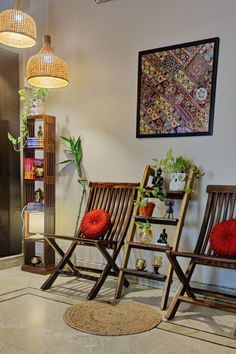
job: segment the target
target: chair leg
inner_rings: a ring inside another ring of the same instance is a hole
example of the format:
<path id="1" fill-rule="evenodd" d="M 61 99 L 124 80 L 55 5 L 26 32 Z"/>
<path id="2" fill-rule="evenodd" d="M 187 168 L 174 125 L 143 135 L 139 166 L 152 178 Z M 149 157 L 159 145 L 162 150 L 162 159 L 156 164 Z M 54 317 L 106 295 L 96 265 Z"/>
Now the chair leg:
<path id="1" fill-rule="evenodd" d="M 56 270 L 50 275 L 46 281 L 41 287 L 42 290 L 46 290 L 50 288 L 57 278 L 60 273 L 60 272 L 64 267 L 68 263 L 72 265 L 72 267 L 74 267 L 73 263 L 70 260 L 70 258 L 73 252 L 77 245 L 76 242 L 73 242 L 64 256 L 58 264 Z"/>
<path id="2" fill-rule="evenodd" d="M 102 245 L 98 243 L 97 246 L 100 251 L 103 255 L 107 261 L 107 263 L 103 271 L 95 284 L 89 293 L 87 297 L 88 300 L 91 300 L 95 298 L 100 290 L 110 272 L 112 268 L 117 276 L 119 275 L 119 271 L 120 271 L 119 267 L 116 265 L 115 261 L 118 255 L 118 251 L 114 251 L 112 256 L 110 255 L 106 249 Z M 129 282 L 125 279 L 125 285 L 129 287 Z"/>
<path id="3" fill-rule="evenodd" d="M 189 284 L 189 278 L 188 280 L 181 268 L 177 260 L 177 257 L 174 255 L 172 255 L 171 251 L 167 251 L 166 254 L 173 268 L 181 283 L 185 286 L 185 290 L 189 297 L 193 298 L 191 299 L 196 299 L 196 298 L 193 291 L 192 290 L 190 285 Z"/>
<path id="4" fill-rule="evenodd" d="M 114 271 L 117 276 L 119 276 L 120 269 L 115 262 L 118 255 L 120 249 L 118 248 L 114 251 L 112 256 L 110 256 L 110 255 L 104 246 L 100 244 L 97 245 L 100 251 L 106 259 L 108 263 L 109 264 L 110 264 Z M 125 277 L 124 280 L 124 285 L 125 287 L 129 287 L 129 283 L 127 279 Z"/>
<path id="5" fill-rule="evenodd" d="M 93 300 L 97 295 L 105 281 L 107 277 L 108 276 L 111 269 L 111 266 L 107 264 L 104 269 L 100 276 L 87 296 L 87 300 Z"/>
<path id="6" fill-rule="evenodd" d="M 61 248 L 59 246 L 54 239 L 50 239 L 46 237 L 45 238 L 51 247 L 63 258 L 65 255 L 65 254 Z M 73 263 L 72 263 L 69 258 L 68 262 L 68 266 L 72 269 L 70 270 L 73 271 L 73 267 L 74 267 Z"/>
<path id="7" fill-rule="evenodd" d="M 179 296 L 183 296 L 185 292 L 186 288 L 186 284 L 183 284 L 181 283 L 169 307 L 165 316 L 168 320 L 170 320 L 174 318 L 179 306 L 181 301 L 179 298 Z M 196 265 L 195 263 L 190 263 L 185 274 L 187 280 L 189 281 L 191 277 L 193 272 Z"/>

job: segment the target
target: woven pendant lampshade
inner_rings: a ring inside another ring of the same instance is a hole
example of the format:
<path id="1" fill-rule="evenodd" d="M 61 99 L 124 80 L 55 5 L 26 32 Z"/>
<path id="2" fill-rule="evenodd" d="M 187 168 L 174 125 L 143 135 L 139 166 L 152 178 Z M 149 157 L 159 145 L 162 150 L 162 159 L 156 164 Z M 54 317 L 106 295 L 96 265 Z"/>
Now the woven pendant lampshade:
<path id="1" fill-rule="evenodd" d="M 59 88 L 67 86 L 69 82 L 69 73 L 68 68 L 64 60 L 57 56 L 54 52 L 51 46 L 51 37 L 48 35 L 44 35 L 44 44 L 42 48 L 39 53 L 33 56 L 28 60 L 27 67 L 27 79 L 29 84 L 33 86 L 48 88 Z"/>
<path id="2" fill-rule="evenodd" d="M 34 46 L 36 42 L 36 26 L 34 21 L 32 17 L 20 10 L 19 11 L 19 6 L 20 0 L 15 0 L 14 3 L 13 8 L 5 10 L 0 13 L 0 43 L 10 46 L 18 48 L 26 48 Z"/>

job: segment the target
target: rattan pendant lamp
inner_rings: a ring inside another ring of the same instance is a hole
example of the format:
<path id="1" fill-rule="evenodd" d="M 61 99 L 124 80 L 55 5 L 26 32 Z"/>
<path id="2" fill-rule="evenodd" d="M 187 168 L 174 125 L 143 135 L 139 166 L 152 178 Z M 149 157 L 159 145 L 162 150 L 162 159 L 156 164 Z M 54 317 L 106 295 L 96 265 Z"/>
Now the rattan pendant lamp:
<path id="1" fill-rule="evenodd" d="M 27 14 L 19 9 L 20 0 L 14 0 L 14 4 L 12 9 L 3 10 L 0 14 L 0 43 L 10 46 L 18 48 L 28 48 L 34 46 L 36 42 L 36 26 L 34 21 L 32 17 Z"/>
<path id="2" fill-rule="evenodd" d="M 64 60 L 57 56 L 54 52 L 51 46 L 51 37 L 48 35 L 44 35 L 44 44 L 39 53 L 33 56 L 28 60 L 27 67 L 27 79 L 29 84 L 33 86 L 48 88 L 61 88 L 67 86 L 69 82 L 69 71 L 67 65 Z"/>

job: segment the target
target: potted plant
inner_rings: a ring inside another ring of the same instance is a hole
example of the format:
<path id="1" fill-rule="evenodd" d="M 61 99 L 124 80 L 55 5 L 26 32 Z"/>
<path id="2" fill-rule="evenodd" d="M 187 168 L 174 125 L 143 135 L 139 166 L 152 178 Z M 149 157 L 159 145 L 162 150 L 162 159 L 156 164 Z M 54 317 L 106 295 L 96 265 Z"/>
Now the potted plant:
<path id="1" fill-rule="evenodd" d="M 139 213 L 142 217 L 143 216 L 151 217 L 153 213 L 155 207 L 155 203 L 147 199 L 151 197 L 159 199 L 160 201 L 164 201 L 166 198 L 166 194 L 161 191 L 160 190 L 157 186 L 154 186 L 150 188 L 142 188 L 140 187 L 138 188 L 140 193 L 140 199 L 133 204 L 136 204 L 134 205 L 139 207 Z"/>
<path id="2" fill-rule="evenodd" d="M 60 162 L 59 164 L 66 164 L 64 165 L 72 164 L 74 165 L 77 173 L 77 180 L 79 184 L 80 184 L 82 188 L 82 192 L 79 205 L 78 211 L 75 228 L 74 235 L 76 235 L 79 225 L 80 218 L 84 197 L 85 197 L 86 189 L 88 182 L 86 176 L 83 175 L 82 170 L 82 163 L 83 151 L 81 138 L 80 135 L 77 139 L 74 137 L 69 137 L 61 136 L 61 139 L 63 139 L 67 146 L 65 152 L 68 157 L 65 161 Z"/>
<path id="3" fill-rule="evenodd" d="M 43 114 L 45 108 L 43 103 L 45 102 L 48 96 L 48 89 L 39 87 L 35 87 L 31 90 L 24 89 L 26 88 L 24 88 L 19 90 L 18 93 L 20 97 L 20 101 L 24 101 L 25 105 L 25 109 L 28 109 L 28 112 L 30 115 Z M 28 94 L 27 95 L 27 90 L 30 93 Z"/>
<path id="4" fill-rule="evenodd" d="M 165 158 L 160 160 L 156 159 L 152 159 L 156 162 L 155 168 L 158 166 L 162 168 L 164 173 L 171 173 L 171 178 L 169 190 L 172 191 L 184 191 L 186 184 L 186 176 L 190 171 L 194 171 L 197 178 L 203 176 L 204 174 L 191 160 L 181 155 L 174 157 L 172 148 L 167 151 Z"/>
<path id="5" fill-rule="evenodd" d="M 151 224 L 147 219 L 146 222 L 142 222 L 136 221 L 135 223 L 137 227 L 141 230 L 138 235 L 138 240 L 142 243 L 150 243 L 153 239 L 153 234 L 151 228 Z"/>
<path id="6" fill-rule="evenodd" d="M 45 102 L 45 101 L 48 96 L 48 90 L 45 88 L 43 88 L 36 87 L 31 90 L 31 94 L 30 96 L 26 94 L 26 89 L 20 89 L 18 92 L 20 99 L 21 102 L 24 102 L 24 109 L 22 110 L 21 117 L 21 122 L 20 131 L 21 135 L 19 137 L 15 137 L 10 133 L 8 131 L 8 138 L 11 143 L 12 143 L 14 150 L 19 152 L 20 151 L 22 147 L 26 146 L 27 142 L 27 139 L 29 134 L 27 124 L 27 119 L 28 115 L 32 114 L 36 114 L 36 113 L 32 113 L 31 109 L 33 105 L 32 100 L 40 100 Z M 39 111 L 37 112 L 39 115 Z M 34 112 L 36 112 L 35 109 Z"/>

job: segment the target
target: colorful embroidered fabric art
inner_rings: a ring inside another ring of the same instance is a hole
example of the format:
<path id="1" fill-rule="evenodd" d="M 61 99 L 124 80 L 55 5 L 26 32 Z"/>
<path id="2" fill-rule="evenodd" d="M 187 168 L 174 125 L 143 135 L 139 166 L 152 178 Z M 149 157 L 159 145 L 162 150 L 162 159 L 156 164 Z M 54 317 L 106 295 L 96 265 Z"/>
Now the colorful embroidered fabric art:
<path id="1" fill-rule="evenodd" d="M 218 37 L 213 39 L 194 42 L 174 46 L 140 52 L 139 57 L 138 100 L 137 137 L 169 136 L 188 135 L 212 135 L 216 76 L 217 61 L 218 55 Z"/>

